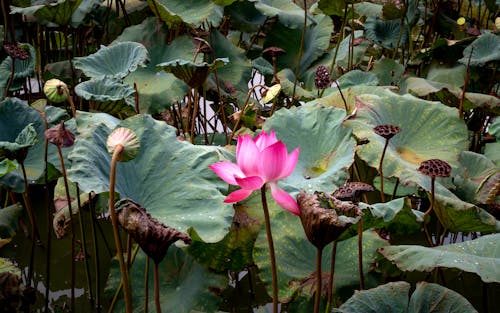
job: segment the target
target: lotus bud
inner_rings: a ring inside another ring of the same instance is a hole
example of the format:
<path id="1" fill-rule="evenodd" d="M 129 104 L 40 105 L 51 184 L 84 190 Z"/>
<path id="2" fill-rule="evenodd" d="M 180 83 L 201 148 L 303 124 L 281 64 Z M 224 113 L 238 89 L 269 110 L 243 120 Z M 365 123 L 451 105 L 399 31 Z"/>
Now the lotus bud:
<path id="1" fill-rule="evenodd" d="M 59 103 L 64 101 L 67 100 L 67 95 L 66 91 L 68 88 L 66 84 L 60 80 L 56 79 L 49 79 L 45 84 L 43 88 L 43 90 L 48 100 L 49 100 L 55 103 Z"/>
<path id="2" fill-rule="evenodd" d="M 451 173 L 451 166 L 445 161 L 438 159 L 431 159 L 425 161 L 421 163 L 419 168 L 417 170 L 423 174 L 429 176 L 433 178 L 438 177 L 449 177 Z"/>
<path id="3" fill-rule="evenodd" d="M 148 256 L 157 264 L 161 262 L 165 256 L 169 247 L 177 241 L 181 240 L 186 244 L 191 244 L 191 239 L 188 234 L 176 230 L 170 227 L 164 225 L 147 213 L 146 209 L 139 204 L 129 199 L 125 199 L 117 202 L 117 214 L 119 223 L 134 239 Z"/>
<path id="4" fill-rule="evenodd" d="M 140 146 L 140 142 L 135 133 L 131 130 L 123 127 L 119 127 L 112 132 L 108 137 L 107 142 L 107 147 L 108 151 L 112 156 L 118 144 L 119 145 L 123 146 L 123 150 L 119 158 L 119 161 L 124 162 L 134 159 L 139 152 Z"/>
<path id="5" fill-rule="evenodd" d="M 74 144 L 75 136 L 69 130 L 65 128 L 64 121 L 62 121 L 58 126 L 48 129 L 45 132 L 45 136 L 48 140 L 50 142 L 57 146 L 62 147 L 69 147 L 73 145 Z"/>
<path id="6" fill-rule="evenodd" d="M 307 194 L 302 191 L 297 196 L 297 200 L 300 210 L 300 217 L 304 230 L 309 241 L 318 249 L 322 249 L 327 245 L 338 238 L 347 228 L 358 221 L 362 213 L 359 207 L 349 202 L 341 201 L 327 194 L 323 193 Z"/>

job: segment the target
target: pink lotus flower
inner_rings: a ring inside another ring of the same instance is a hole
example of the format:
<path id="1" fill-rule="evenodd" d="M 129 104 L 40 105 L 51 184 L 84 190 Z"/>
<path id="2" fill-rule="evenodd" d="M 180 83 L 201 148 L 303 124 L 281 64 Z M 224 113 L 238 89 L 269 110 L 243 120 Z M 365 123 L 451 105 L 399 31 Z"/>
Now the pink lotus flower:
<path id="1" fill-rule="evenodd" d="M 253 191 L 261 188 L 266 183 L 270 186 L 273 197 L 280 206 L 296 215 L 300 215 L 299 209 L 296 201 L 293 197 L 283 190 L 277 184 L 278 180 L 282 179 L 290 175 L 293 171 L 297 162 L 300 148 L 296 148 L 292 153 L 288 154 L 286 146 L 283 142 L 277 140 L 274 131 L 271 131 L 269 135 L 264 131 L 263 132 L 253 139 L 248 135 L 239 136 L 236 149 L 236 158 L 237 164 L 229 162 L 218 162 L 209 166 L 220 178 L 229 184 L 239 186 L 242 188 L 229 194 L 224 201 L 227 203 L 239 202 L 247 198 Z"/>

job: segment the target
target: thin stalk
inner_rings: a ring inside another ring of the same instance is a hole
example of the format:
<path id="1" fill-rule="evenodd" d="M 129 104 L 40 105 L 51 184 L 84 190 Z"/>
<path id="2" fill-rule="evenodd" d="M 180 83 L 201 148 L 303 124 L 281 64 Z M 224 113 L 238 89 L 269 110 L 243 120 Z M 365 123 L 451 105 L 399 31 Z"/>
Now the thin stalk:
<path id="1" fill-rule="evenodd" d="M 272 236 L 270 220 L 266 196 L 266 184 L 264 184 L 261 189 L 261 199 L 264 213 L 266 233 L 268 242 L 270 257 L 272 276 L 272 287 L 273 309 L 273 313 L 278 313 L 278 289 L 276 265 L 275 253 L 273 240 Z"/>
<path id="2" fill-rule="evenodd" d="M 360 290 L 364 290 L 364 277 L 363 268 L 362 247 L 362 242 L 363 224 L 362 217 L 361 217 L 358 223 L 358 262 L 359 274 L 360 286 Z"/>
<path id="3" fill-rule="evenodd" d="M 68 88 L 66 86 L 64 89 L 65 94 L 66 92 L 66 97 L 70 105 L 72 113 L 72 117 L 75 118 L 76 118 L 76 109 L 75 105 L 71 96 Z"/>
<path id="4" fill-rule="evenodd" d="M 320 305 L 321 294 L 322 284 L 322 273 L 321 269 L 322 257 L 322 253 L 323 249 L 321 248 L 317 248 L 316 261 L 316 291 L 314 305 L 314 313 L 319 313 Z"/>
<path id="5" fill-rule="evenodd" d="M 111 218 L 113 229 L 114 238 L 117 251 L 120 268 L 121 271 L 124 294 L 126 313 L 132 313 L 132 306 L 131 293 L 129 281 L 128 276 L 128 271 L 123 257 L 123 253 L 118 226 L 118 220 L 114 204 L 115 191 L 116 173 L 116 164 L 120 155 L 124 149 L 123 145 L 118 144 L 115 148 L 111 161 L 110 172 L 109 211 Z"/>
<path id="6" fill-rule="evenodd" d="M 50 265 L 51 255 L 52 235 L 51 228 L 50 226 L 47 229 L 46 262 L 46 273 L 44 309 L 45 313 L 49 313 L 49 302 L 50 280 Z M 52 217 L 51 206 L 51 201 L 49 193 L 47 183 L 44 186 L 45 191 L 46 209 L 46 214 L 47 224 L 49 225 Z M 48 160 L 48 146 L 49 142 L 47 138 L 45 138 L 44 147 L 44 161 L 45 167 L 47 170 Z M 48 128 L 48 124 L 45 113 L 42 113 L 41 115 L 44 121 L 45 130 L 49 129 Z M 44 179 L 46 183 L 48 180 L 48 172 L 46 169 L 44 172 Z"/>
<path id="7" fill-rule="evenodd" d="M 472 55 L 474 49 L 475 48 L 471 47 L 471 51 L 469 56 L 467 66 L 465 75 L 464 84 L 460 100 L 459 105 L 459 116 L 462 120 L 463 116 L 463 104 L 465 99 L 466 89 L 469 81 L 470 69 L 470 63 Z"/>
<path id="8" fill-rule="evenodd" d="M 110 303 L 108 309 L 107 313 L 112 313 L 114 310 L 115 305 L 119 295 L 120 294 L 123 287 L 123 280 L 121 280 Z M 140 245 L 136 245 L 132 254 L 132 263 L 133 263 L 138 252 L 140 247 L 138 246 Z"/>
<path id="9" fill-rule="evenodd" d="M 304 16 L 303 29 L 301 37 L 301 40 L 299 48 L 299 53 L 297 57 L 297 66 L 295 70 L 295 76 L 293 89 L 292 96 L 292 102 L 294 98 L 295 100 L 296 88 L 298 82 L 298 78 L 300 71 L 300 66 L 301 60 L 303 53 L 303 49 L 305 40 L 305 36 L 307 27 L 307 1 L 305 0 L 303 1 L 304 5 Z"/>
<path id="10" fill-rule="evenodd" d="M 156 313 L 161 313 L 160 296 L 159 289 L 159 280 L 158 265 L 160 265 L 156 262 L 154 262 L 154 293 L 155 301 Z"/>
<path id="11" fill-rule="evenodd" d="M 126 264 L 127 268 L 129 271 L 132 264 L 131 263 L 132 242 L 132 236 L 129 234 L 127 234 L 126 251 L 126 257 L 127 255 Z"/>
<path id="12" fill-rule="evenodd" d="M 389 141 L 390 140 L 386 138 L 385 140 L 385 144 L 383 149 L 381 159 L 379 164 L 380 182 L 380 193 L 381 201 L 384 202 L 385 202 L 384 188 L 383 183 L 384 178 L 383 173 L 383 162 L 388 145 Z"/>
<path id="13" fill-rule="evenodd" d="M 80 231 L 80 235 L 82 240 L 82 248 L 84 256 L 85 268 L 85 272 L 87 283 L 90 301 L 92 306 L 94 305 L 94 299 L 92 290 L 91 285 L 92 285 L 91 281 L 90 272 L 89 262 L 87 256 L 86 237 L 83 222 L 82 208 L 80 196 L 80 191 L 77 183 L 76 186 L 76 192 L 78 211 Z"/>
<path id="14" fill-rule="evenodd" d="M 326 312 L 331 312 L 331 310 L 333 303 L 333 298 L 334 282 L 335 264 L 337 247 L 337 243 L 336 239 L 333 243 L 332 251 L 331 256 L 331 261 L 329 279 L 328 290 L 327 303 L 326 308 Z"/>
<path id="15" fill-rule="evenodd" d="M 14 79 L 15 69 L 15 59 L 11 57 L 11 70 L 8 81 L 7 81 L 4 93 L 4 98 L 7 98 L 8 96 L 10 87 Z"/>
<path id="16" fill-rule="evenodd" d="M 429 209 L 424 213 L 424 217 L 430 214 L 434 207 L 435 195 L 435 177 L 432 177 L 431 180 L 431 201 Z M 424 221 L 423 226 L 427 241 L 432 248 L 434 245 L 431 237 L 426 225 L 425 221 L 424 219 Z"/>
<path id="17" fill-rule="evenodd" d="M 249 100 L 254 89 L 258 87 L 266 88 L 267 90 L 267 86 L 259 84 L 252 86 L 250 90 L 248 91 L 246 99 L 242 111 L 241 109 L 241 114 L 244 114 L 249 102 Z M 238 119 L 237 119 L 234 126 L 229 139 L 229 142 L 231 142 L 233 138 L 236 131 L 237 131 L 240 124 L 241 118 L 240 118 Z"/>
<path id="18" fill-rule="evenodd" d="M 390 199 L 394 199 L 396 198 L 397 190 L 400 182 L 398 177 L 396 180 L 396 181 L 393 191 L 392 198 Z"/>
<path id="19" fill-rule="evenodd" d="M 145 272 L 144 281 L 144 287 L 145 285 L 144 292 L 144 313 L 148 313 L 148 309 L 149 287 L 149 277 L 150 259 L 148 255 L 146 258 Z"/>
<path id="20" fill-rule="evenodd" d="M 66 196 L 69 210 L 70 214 L 71 236 L 71 311 L 75 313 L 75 286 L 76 268 L 74 259 L 75 253 L 75 228 L 73 216 L 73 212 L 71 204 L 71 198 L 69 189 L 69 185 L 67 179 L 65 166 L 61 148 L 58 144 L 57 148 L 60 160 L 62 176 L 64 181 Z"/>
<path id="21" fill-rule="evenodd" d="M 89 204 L 90 209 L 89 212 L 91 220 L 91 230 L 93 238 L 93 245 L 94 263 L 96 280 L 95 293 L 96 297 L 95 302 L 98 313 L 102 312 L 101 311 L 100 287 L 100 274 L 99 261 L 98 244 L 97 235 L 95 227 L 96 219 L 96 214 L 94 206 L 91 200 Z M 90 199 L 90 193 L 89 196 Z"/>

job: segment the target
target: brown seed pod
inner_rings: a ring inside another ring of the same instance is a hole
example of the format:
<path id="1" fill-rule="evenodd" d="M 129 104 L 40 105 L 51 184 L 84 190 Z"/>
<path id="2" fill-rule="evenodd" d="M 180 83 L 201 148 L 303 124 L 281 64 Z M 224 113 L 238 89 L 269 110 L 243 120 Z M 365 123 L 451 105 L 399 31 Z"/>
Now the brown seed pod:
<path id="1" fill-rule="evenodd" d="M 320 65 L 316 70 L 314 78 L 314 83 L 317 89 L 324 89 L 330 86 L 332 82 L 330 76 L 330 74 L 326 66 L 322 65 Z"/>
<path id="2" fill-rule="evenodd" d="M 388 139 L 392 138 L 393 136 L 400 132 L 400 130 L 401 130 L 399 126 L 391 125 L 378 125 L 373 129 L 376 134 Z"/>
<path id="3" fill-rule="evenodd" d="M 438 159 L 431 159 L 423 162 L 422 162 L 417 170 L 423 174 L 428 176 L 435 177 L 449 177 L 451 173 L 451 166 L 445 161 Z"/>
<path id="4" fill-rule="evenodd" d="M 334 191 L 333 196 L 338 199 L 343 200 L 353 200 L 354 198 L 358 198 L 362 193 L 367 192 L 373 191 L 374 189 L 372 186 L 366 183 L 360 182 L 347 182 L 344 184 L 336 190 Z"/>

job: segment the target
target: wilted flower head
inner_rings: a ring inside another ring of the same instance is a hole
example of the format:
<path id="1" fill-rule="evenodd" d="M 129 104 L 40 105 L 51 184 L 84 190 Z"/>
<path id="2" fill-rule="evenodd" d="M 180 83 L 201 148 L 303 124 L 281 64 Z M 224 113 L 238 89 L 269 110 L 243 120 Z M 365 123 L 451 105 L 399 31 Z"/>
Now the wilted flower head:
<path id="1" fill-rule="evenodd" d="M 29 58 L 29 55 L 27 51 L 20 45 L 16 43 L 8 43 L 3 46 L 7 54 L 13 59 L 25 60 Z"/>
<path id="2" fill-rule="evenodd" d="M 127 128 L 119 127 L 112 132 L 108 137 L 107 142 L 107 147 L 108 151 L 112 156 L 118 144 L 119 145 L 123 146 L 123 150 L 120 161 L 125 162 L 134 159 L 139 152 L 140 146 L 139 140 L 133 131 Z"/>
<path id="3" fill-rule="evenodd" d="M 451 173 L 451 166 L 445 161 L 438 159 L 431 159 L 425 161 L 421 163 L 419 168 L 417 170 L 423 174 L 434 178 L 437 177 L 449 177 Z"/>
<path id="4" fill-rule="evenodd" d="M 299 211 L 297 203 L 294 198 L 280 188 L 277 184 L 278 180 L 285 178 L 292 173 L 298 160 L 299 148 L 297 148 L 289 155 L 285 144 L 277 139 L 273 130 L 268 135 L 264 130 L 263 132 L 253 139 L 248 135 L 239 136 L 236 149 L 236 158 L 237 164 L 230 162 L 218 162 L 209 166 L 220 178 L 229 184 L 239 186 L 242 188 L 229 194 L 224 201 L 227 203 L 239 202 L 247 198 L 254 190 L 259 190 L 266 182 L 270 186 L 273 197 L 280 206 L 294 214 L 299 215 Z"/>
<path id="5" fill-rule="evenodd" d="M 50 142 L 57 146 L 62 147 L 69 147 L 73 145 L 75 140 L 75 136 L 69 130 L 65 128 L 64 121 L 62 121 L 59 125 L 52 128 L 46 130 L 45 132 L 45 136 L 48 140 Z"/>

